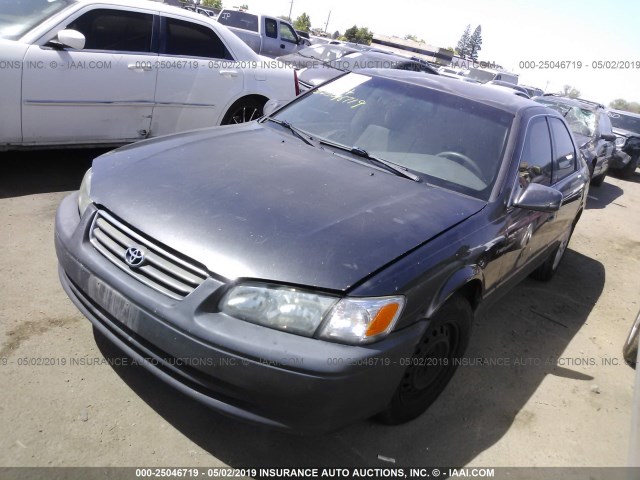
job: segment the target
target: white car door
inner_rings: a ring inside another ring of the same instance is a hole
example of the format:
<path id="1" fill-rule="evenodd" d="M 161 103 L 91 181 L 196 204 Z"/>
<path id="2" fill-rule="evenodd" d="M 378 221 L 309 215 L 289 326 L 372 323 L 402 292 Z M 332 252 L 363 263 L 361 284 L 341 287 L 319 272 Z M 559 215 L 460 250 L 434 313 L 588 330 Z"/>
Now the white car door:
<path id="1" fill-rule="evenodd" d="M 152 12 L 123 7 L 100 6 L 83 8 L 43 40 L 43 44 L 30 46 L 25 57 L 24 68 L 22 84 L 22 98 L 23 144 L 44 144 L 67 143 L 80 144 L 126 142 L 146 137 L 149 131 L 154 100 L 156 77 L 155 63 L 158 55 L 153 52 L 153 29 L 158 17 Z M 71 29 L 82 33 L 86 40 L 84 49 L 80 50 L 54 48 L 49 40 L 55 39 L 58 30 Z"/>
<path id="2" fill-rule="evenodd" d="M 205 21 L 201 23 L 186 17 L 164 15 L 160 16 L 160 50 L 156 91 L 151 132 L 153 136 L 218 125 L 221 121 L 229 102 L 240 95 L 244 88 L 244 75 L 242 65 L 236 63 L 227 47 L 212 25 Z"/>

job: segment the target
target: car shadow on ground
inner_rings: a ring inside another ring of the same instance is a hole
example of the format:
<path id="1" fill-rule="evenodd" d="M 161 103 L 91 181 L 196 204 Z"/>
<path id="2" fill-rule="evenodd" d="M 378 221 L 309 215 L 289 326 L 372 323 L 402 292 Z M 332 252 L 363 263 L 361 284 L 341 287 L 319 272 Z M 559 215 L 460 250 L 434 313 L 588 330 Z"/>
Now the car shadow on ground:
<path id="1" fill-rule="evenodd" d="M 526 280 L 506 295 L 476 321 L 470 346 L 465 358 L 469 365 L 460 367 L 446 390 L 425 414 L 413 422 L 395 427 L 381 425 L 372 420 L 357 423 L 338 432 L 321 436 L 297 436 L 246 424 L 218 415 L 167 386 L 139 366 L 113 366 L 116 373 L 156 412 L 186 436 L 216 458 L 235 468 L 259 467 L 378 467 L 382 468 L 443 465 L 461 467 L 493 445 L 511 428 L 527 428 L 534 420 L 526 405 L 546 377 L 553 374 L 588 390 L 591 377 L 580 372 L 580 367 L 568 367 L 562 356 L 567 346 L 585 322 L 601 294 L 606 279 L 603 264 L 569 249 L 558 273 L 550 283 Z M 122 357 L 122 353 L 94 330 L 99 349 L 106 358 Z M 556 398 L 544 401 L 563 403 Z"/>
<path id="2" fill-rule="evenodd" d="M 586 209 L 603 209 L 612 204 L 619 204 L 615 201 L 624 194 L 624 190 L 617 186 L 610 183 L 606 181 L 599 187 L 590 186 L 587 200 Z"/>
<path id="3" fill-rule="evenodd" d="M 2 164 L 3 172 L 0 178 L 0 198 L 7 198 L 27 195 L 75 190 L 79 188 L 83 175 L 90 166 L 94 158 L 108 151 L 108 149 L 54 149 L 52 150 L 40 150 L 0 152 L 0 160 Z"/>

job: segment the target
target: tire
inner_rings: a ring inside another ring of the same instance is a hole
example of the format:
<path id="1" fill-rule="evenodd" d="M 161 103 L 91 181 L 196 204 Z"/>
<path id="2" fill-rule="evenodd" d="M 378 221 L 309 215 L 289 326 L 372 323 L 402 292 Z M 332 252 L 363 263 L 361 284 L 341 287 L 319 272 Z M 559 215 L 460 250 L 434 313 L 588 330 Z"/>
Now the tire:
<path id="1" fill-rule="evenodd" d="M 266 102 L 264 99 L 252 98 L 247 98 L 239 100 L 231 106 L 225 115 L 220 125 L 230 125 L 243 123 L 258 119 L 263 116 L 263 108 Z"/>
<path id="2" fill-rule="evenodd" d="M 530 277 L 536 280 L 543 281 L 547 281 L 551 280 L 557 271 L 564 256 L 572 235 L 577 220 L 576 220 L 562 238 L 558 246 L 549 256 L 542 265 L 531 273 Z"/>
<path id="3" fill-rule="evenodd" d="M 605 173 L 602 174 L 596 177 L 591 179 L 590 184 L 593 186 L 598 187 L 602 185 L 607 175 L 606 171 Z"/>
<path id="4" fill-rule="evenodd" d="M 638 165 L 640 157 L 636 155 L 630 158 L 630 162 L 622 169 L 618 171 L 620 177 L 627 179 L 633 176 Z"/>
<path id="5" fill-rule="evenodd" d="M 632 367 L 636 368 L 636 364 L 638 357 L 638 353 L 640 333 L 640 311 L 630 331 L 627 339 L 623 348 L 623 356 L 626 362 Z"/>
<path id="6" fill-rule="evenodd" d="M 453 376 L 468 345 L 473 321 L 473 311 L 468 301 L 461 294 L 454 294 L 436 313 L 430 320 L 426 332 L 415 348 L 411 364 L 407 367 L 387 409 L 378 415 L 377 419 L 384 424 L 393 425 L 404 423 L 414 419 L 420 415 L 437 399 Z M 431 362 L 425 361 L 431 358 Z"/>

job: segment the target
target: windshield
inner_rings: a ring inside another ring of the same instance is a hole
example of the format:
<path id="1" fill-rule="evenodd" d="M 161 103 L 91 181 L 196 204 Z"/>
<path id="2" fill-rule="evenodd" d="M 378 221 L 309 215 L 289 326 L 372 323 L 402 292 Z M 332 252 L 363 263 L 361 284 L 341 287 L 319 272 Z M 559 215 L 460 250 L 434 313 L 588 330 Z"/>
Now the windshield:
<path id="1" fill-rule="evenodd" d="M 563 115 L 573 133 L 579 135 L 590 137 L 594 136 L 596 125 L 596 114 L 590 110 L 567 104 L 539 99 L 536 99 L 537 102 L 555 110 Z"/>
<path id="2" fill-rule="evenodd" d="M 422 181 L 486 200 L 490 194 L 500 167 L 513 116 L 507 112 L 467 99 L 421 86 L 390 79 L 351 73 L 320 87 L 279 111 L 273 118 L 287 122 L 319 141 L 324 140 L 349 147 L 358 147 L 372 156 L 392 162 L 417 174 Z"/>
<path id="3" fill-rule="evenodd" d="M 219 15 L 217 21 L 229 27 L 233 27 L 255 32 L 258 32 L 259 28 L 258 21 L 258 16 L 240 11 L 226 10 Z"/>
<path id="4" fill-rule="evenodd" d="M 45 20 L 68 6 L 74 2 L 74 0 L 2 0 L 0 3 L 0 38 L 15 40 L 21 37 L 27 32 Z"/>
<path id="5" fill-rule="evenodd" d="M 623 114 L 618 112 L 614 112 L 610 111 L 608 115 L 614 128 L 620 129 L 635 133 L 640 135 L 640 117 L 635 117 Z"/>

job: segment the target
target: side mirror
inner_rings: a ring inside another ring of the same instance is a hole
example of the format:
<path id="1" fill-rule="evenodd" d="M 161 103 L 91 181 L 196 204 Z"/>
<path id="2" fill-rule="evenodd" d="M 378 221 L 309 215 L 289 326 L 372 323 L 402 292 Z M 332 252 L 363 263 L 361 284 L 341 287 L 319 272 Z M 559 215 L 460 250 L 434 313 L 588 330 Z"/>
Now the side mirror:
<path id="1" fill-rule="evenodd" d="M 601 134 L 601 138 L 606 141 L 610 141 L 615 142 L 616 140 L 616 136 L 612 134 Z"/>
<path id="2" fill-rule="evenodd" d="M 285 104 L 274 99 L 271 99 L 266 102 L 263 108 L 263 116 L 265 117 L 269 116 L 277 110 L 282 106 Z"/>
<path id="3" fill-rule="evenodd" d="M 563 198 L 563 194 L 556 189 L 535 183 L 529 183 L 522 191 L 514 203 L 514 206 L 529 210 L 544 212 L 554 212 L 559 210 L 561 206 Z"/>
<path id="4" fill-rule="evenodd" d="M 85 36 L 81 33 L 75 30 L 66 29 L 58 32 L 57 40 L 62 46 L 71 48 L 75 50 L 83 50 L 86 42 Z"/>

